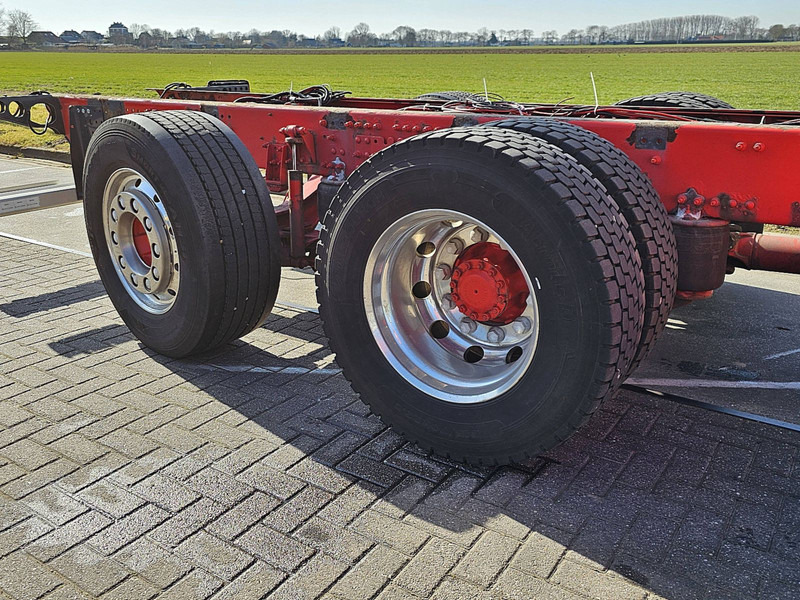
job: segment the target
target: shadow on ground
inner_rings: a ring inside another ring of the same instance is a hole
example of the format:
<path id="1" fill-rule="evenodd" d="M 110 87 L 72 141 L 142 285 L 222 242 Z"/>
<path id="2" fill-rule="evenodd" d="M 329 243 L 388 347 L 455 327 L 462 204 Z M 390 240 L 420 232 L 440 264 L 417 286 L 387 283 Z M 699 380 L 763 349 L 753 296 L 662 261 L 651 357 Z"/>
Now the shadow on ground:
<path id="1" fill-rule="evenodd" d="M 330 522 L 413 555 L 424 541 L 419 531 L 448 542 L 454 586 L 463 580 L 500 597 L 539 597 L 562 589 L 605 598 L 639 598 L 646 591 L 671 600 L 686 598 L 788 598 L 800 588 L 800 469 L 796 464 L 800 435 L 627 392 L 607 402 L 580 432 L 545 457 L 511 467 L 477 469 L 427 455 L 384 426 L 355 395 L 333 361 L 316 315 L 281 309 L 258 332 L 215 353 L 190 361 L 169 360 L 145 349 L 138 366 L 158 365 L 179 379 L 178 387 L 160 394 L 166 398 L 182 389 L 198 390 L 235 411 L 248 431 L 272 442 L 277 450 L 254 462 L 233 463 L 227 475 L 290 503 L 299 481 L 309 483 L 324 494 L 325 502 L 303 514 L 304 524 L 287 531 L 295 540 L 352 561 L 359 551 L 350 556 Z M 124 327 L 107 327 L 54 341 L 50 347 L 65 356 L 92 355 L 134 340 Z M 423 596 L 430 592 L 423 580 L 407 584 Z M 18 314 L 24 314 L 24 302 L 17 301 Z"/>

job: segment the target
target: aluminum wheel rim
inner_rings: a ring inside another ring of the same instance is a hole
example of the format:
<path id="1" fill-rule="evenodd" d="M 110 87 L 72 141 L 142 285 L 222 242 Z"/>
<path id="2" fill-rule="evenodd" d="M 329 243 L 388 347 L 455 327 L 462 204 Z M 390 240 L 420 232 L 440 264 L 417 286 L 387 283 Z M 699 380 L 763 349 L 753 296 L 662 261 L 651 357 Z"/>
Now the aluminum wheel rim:
<path id="1" fill-rule="evenodd" d="M 106 243 L 113 265 L 123 287 L 134 302 L 150 314 L 163 314 L 173 306 L 179 290 L 180 276 L 180 263 L 174 232 L 162 201 L 152 184 L 143 176 L 133 169 L 123 168 L 114 172 L 109 178 L 104 189 L 102 210 Z"/>
<path id="2" fill-rule="evenodd" d="M 455 211 L 435 209 L 418 211 L 402 217 L 386 229 L 372 248 L 366 264 L 363 294 L 367 319 L 374 338 L 385 358 L 404 379 L 418 389 L 440 400 L 465 404 L 483 402 L 498 397 L 514 386 L 526 372 L 534 356 L 539 334 L 539 313 L 532 279 L 509 244 L 490 227 L 470 216 Z M 529 293 L 524 312 L 516 321 L 501 327 L 503 334 L 493 331 L 497 326 L 473 321 L 460 312 L 452 301 L 448 271 L 465 248 L 477 242 L 495 242 L 510 254 L 526 280 Z M 475 347 L 480 348 L 484 355 L 476 361 L 466 352 Z M 426 281 L 431 291 L 422 297 L 416 294 L 425 291 L 425 285 L 413 286 Z"/>

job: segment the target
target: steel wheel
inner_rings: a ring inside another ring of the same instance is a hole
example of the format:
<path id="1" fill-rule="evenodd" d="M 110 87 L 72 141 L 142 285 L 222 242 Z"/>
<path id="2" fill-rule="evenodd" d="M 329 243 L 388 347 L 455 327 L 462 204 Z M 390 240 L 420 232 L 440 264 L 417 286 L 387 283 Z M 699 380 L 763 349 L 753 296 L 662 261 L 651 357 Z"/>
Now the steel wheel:
<path id="1" fill-rule="evenodd" d="M 387 229 L 374 246 L 367 261 L 364 282 L 365 311 L 375 340 L 386 358 L 406 380 L 420 390 L 438 399 L 459 403 L 478 403 L 495 398 L 514 386 L 526 371 L 535 352 L 539 328 L 538 309 L 532 279 L 508 243 L 487 225 L 465 214 L 448 210 L 423 210 L 402 217 Z"/>
<path id="2" fill-rule="evenodd" d="M 177 297 L 180 280 L 178 251 L 173 230 L 161 199 L 150 182 L 138 172 L 129 168 L 115 170 L 109 178 L 104 190 L 102 205 L 106 243 L 116 272 L 124 288 L 137 305 L 152 314 L 163 314 L 172 307 Z"/>

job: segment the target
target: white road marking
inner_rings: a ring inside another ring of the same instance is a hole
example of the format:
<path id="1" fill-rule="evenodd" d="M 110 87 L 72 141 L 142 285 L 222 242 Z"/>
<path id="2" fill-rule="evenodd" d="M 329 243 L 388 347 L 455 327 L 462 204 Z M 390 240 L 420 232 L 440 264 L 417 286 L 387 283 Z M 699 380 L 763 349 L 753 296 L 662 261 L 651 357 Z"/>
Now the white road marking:
<path id="1" fill-rule="evenodd" d="M 4 237 L 10 239 L 23 242 L 41 246 L 78 255 L 89 258 L 92 258 L 91 253 L 76 250 L 52 244 L 31 239 L 7 233 L 0 232 L 0 237 Z"/>
<path id="2" fill-rule="evenodd" d="M 35 166 L 33 167 L 28 167 L 16 169 L 6 170 L 5 171 L 1 170 L 0 171 L 0 175 L 8 174 L 13 173 L 33 170 L 45 168 L 47 167 L 39 166 Z"/>
<path id="3" fill-rule="evenodd" d="M 755 389 L 794 390 L 800 390 L 800 381 L 781 382 L 767 381 L 731 381 L 700 379 L 678 379 L 656 378 L 647 379 L 629 378 L 626 383 L 642 387 L 674 387 L 699 388 Z"/>
<path id="4" fill-rule="evenodd" d="M 796 348 L 798 349 L 791 350 L 770 355 L 764 358 L 764 360 L 771 360 L 795 354 L 800 353 L 800 348 Z"/>

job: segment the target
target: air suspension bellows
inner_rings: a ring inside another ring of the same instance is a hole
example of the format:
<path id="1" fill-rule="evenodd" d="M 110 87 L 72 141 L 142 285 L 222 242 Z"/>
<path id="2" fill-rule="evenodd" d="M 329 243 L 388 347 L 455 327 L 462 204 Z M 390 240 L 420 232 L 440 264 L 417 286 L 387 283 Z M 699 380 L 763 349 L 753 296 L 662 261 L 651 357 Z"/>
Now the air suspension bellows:
<path id="1" fill-rule="evenodd" d="M 710 297 L 714 290 L 720 287 L 724 282 L 730 238 L 730 222 L 723 220 L 706 218 L 696 219 L 683 219 L 672 215 L 672 222 L 678 249 L 678 298 L 687 300 Z"/>

